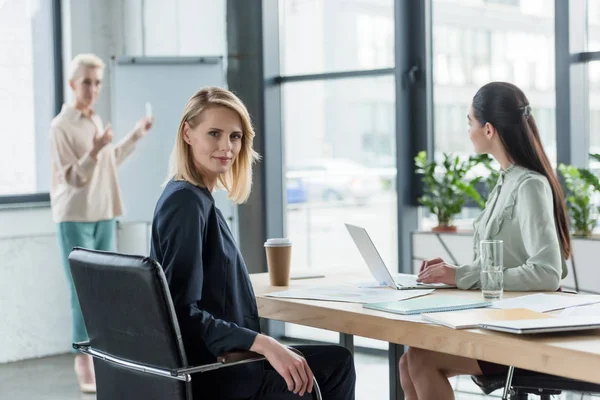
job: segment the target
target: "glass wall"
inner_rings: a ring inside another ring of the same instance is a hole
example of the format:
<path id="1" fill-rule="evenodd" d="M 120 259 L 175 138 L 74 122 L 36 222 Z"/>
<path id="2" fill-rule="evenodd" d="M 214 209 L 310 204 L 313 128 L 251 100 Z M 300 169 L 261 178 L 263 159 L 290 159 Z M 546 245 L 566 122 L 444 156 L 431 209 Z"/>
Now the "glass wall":
<path id="1" fill-rule="evenodd" d="M 281 76 L 286 77 L 301 75 L 302 80 L 282 83 L 282 118 L 285 152 L 287 209 L 286 214 L 286 233 L 293 241 L 292 273 L 306 270 L 327 274 L 337 270 L 368 270 L 343 223 L 355 224 L 366 228 L 390 270 L 397 271 L 397 205 L 395 185 L 396 168 L 395 139 L 395 81 L 393 72 L 385 72 L 379 76 L 361 76 L 361 71 L 394 67 L 394 0 L 280 0 Z M 286 323 L 286 334 L 292 337 L 336 342 L 339 334 Z M 349 77 L 324 79 L 307 75 L 333 72 L 360 71 Z M 388 344 L 356 337 L 357 345 L 386 348 Z"/>
<path id="2" fill-rule="evenodd" d="M 283 85 L 282 98 L 287 171 L 287 232 L 294 243 L 293 268 L 327 271 L 334 269 L 366 269 L 343 223 L 350 223 L 366 227 L 383 257 L 393 270 L 397 270 L 395 166 L 394 80 L 393 76 L 371 78 L 356 78 L 290 83 Z"/>
<path id="3" fill-rule="evenodd" d="M 29 194 L 47 191 L 49 184 L 49 150 L 46 144 L 49 126 L 55 110 L 54 97 L 54 85 L 52 17 L 52 1 L 18 0 L 0 1 L 0 119 L 3 125 L 0 134 L 0 196 L 7 195 Z"/>
<path id="4" fill-rule="evenodd" d="M 351 70 L 390 68 L 394 66 L 394 39 L 393 0 L 280 0 L 280 32 L 281 74 L 287 76 Z"/>
<path id="5" fill-rule="evenodd" d="M 530 100 L 544 146 L 552 162 L 556 160 L 554 37 L 554 0 L 495 0 L 432 0 L 432 33 L 434 97 L 434 138 L 436 158 L 446 151 L 465 158 L 474 153 L 467 134 L 467 116 L 472 98 L 480 86 L 492 81 L 505 81 L 513 83 L 520 87 Z M 460 228 L 470 228 L 472 220 L 480 211 L 466 209 L 454 221 Z M 421 227 L 426 229 L 436 224 L 435 218 L 425 212 Z"/>
<path id="6" fill-rule="evenodd" d="M 283 129 L 285 146 L 287 213 L 287 233 L 294 242 L 293 268 L 319 270 L 366 268 L 344 225 L 345 221 L 366 227 L 391 270 L 397 270 L 395 166 L 395 99 L 394 76 L 390 74 L 377 77 L 353 77 L 341 79 L 312 79 L 282 84 Z M 283 76 L 314 73 L 393 67 L 394 57 L 393 0 L 281 0 L 280 7 L 281 66 Z"/>
<path id="7" fill-rule="evenodd" d="M 600 153 L 600 62 L 597 61 L 587 64 L 589 80 L 588 84 L 589 94 L 589 117 L 588 115 L 590 152 L 595 153 Z M 587 33 L 588 51 L 600 51 L 600 0 L 587 0 Z M 597 167 L 593 163 L 592 167 Z"/>
<path id="8" fill-rule="evenodd" d="M 600 0 L 587 0 L 587 51 L 600 51 Z"/>

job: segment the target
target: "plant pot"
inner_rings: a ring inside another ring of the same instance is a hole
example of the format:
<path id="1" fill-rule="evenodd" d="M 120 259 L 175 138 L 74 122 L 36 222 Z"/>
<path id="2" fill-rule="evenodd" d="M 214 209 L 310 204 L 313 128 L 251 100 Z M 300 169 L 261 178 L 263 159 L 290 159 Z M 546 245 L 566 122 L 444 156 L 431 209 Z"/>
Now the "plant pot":
<path id="1" fill-rule="evenodd" d="M 572 234 L 571 236 L 575 238 L 581 238 L 586 239 L 584 238 L 589 238 L 592 236 L 592 232 L 578 231 L 577 231 L 573 233 Z"/>
<path id="2" fill-rule="evenodd" d="M 437 226 L 432 228 L 432 232 L 441 233 L 446 233 L 457 232 L 457 227 L 452 225 L 450 226 Z"/>

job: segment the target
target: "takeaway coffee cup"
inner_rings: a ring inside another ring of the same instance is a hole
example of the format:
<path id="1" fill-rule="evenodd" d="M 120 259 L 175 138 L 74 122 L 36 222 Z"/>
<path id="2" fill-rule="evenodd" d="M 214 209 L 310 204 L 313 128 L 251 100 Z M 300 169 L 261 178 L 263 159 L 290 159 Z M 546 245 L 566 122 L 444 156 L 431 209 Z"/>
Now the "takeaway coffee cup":
<path id="1" fill-rule="evenodd" d="M 268 270 L 270 278 L 270 282 L 272 286 L 288 286 L 290 275 L 291 253 L 291 248 L 292 244 L 290 240 L 286 238 L 274 238 L 266 240 L 268 241 L 264 244 L 266 252 Z"/>

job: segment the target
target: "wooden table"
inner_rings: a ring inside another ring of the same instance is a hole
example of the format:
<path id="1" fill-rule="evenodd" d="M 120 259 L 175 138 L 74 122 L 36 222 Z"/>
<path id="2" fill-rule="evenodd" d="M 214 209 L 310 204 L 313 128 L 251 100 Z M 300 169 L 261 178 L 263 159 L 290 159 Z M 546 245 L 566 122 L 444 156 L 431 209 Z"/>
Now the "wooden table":
<path id="1" fill-rule="evenodd" d="M 259 314 L 262 318 L 287 322 L 390 342 L 390 399 L 403 398 L 398 379 L 396 361 L 402 353 L 402 345 L 410 346 L 513 366 L 521 368 L 600 384 L 600 330 L 571 333 L 525 336 L 506 334 L 476 329 L 458 330 L 435 325 L 402 320 L 403 316 L 363 308 L 361 304 L 307 300 L 284 299 L 265 297 L 266 293 L 287 289 L 280 287 L 272 287 L 269 283 L 268 274 L 252 274 L 251 278 L 256 295 Z M 337 274 L 325 278 L 291 281 L 290 288 L 338 284 L 369 277 L 361 274 Z M 472 298 L 480 298 L 480 291 L 436 290 L 432 295 L 450 294 Z M 521 295 L 528 293 L 505 293 L 505 298 Z"/>

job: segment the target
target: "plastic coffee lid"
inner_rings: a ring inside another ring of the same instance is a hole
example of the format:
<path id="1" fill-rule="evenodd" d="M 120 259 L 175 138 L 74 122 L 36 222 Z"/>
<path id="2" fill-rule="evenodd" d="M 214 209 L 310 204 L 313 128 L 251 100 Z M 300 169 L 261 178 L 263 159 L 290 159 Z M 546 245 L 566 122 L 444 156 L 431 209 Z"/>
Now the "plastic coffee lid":
<path id="1" fill-rule="evenodd" d="M 273 247 L 288 246 L 292 244 L 291 240 L 287 238 L 271 238 L 266 241 L 264 245 L 267 247 Z"/>

